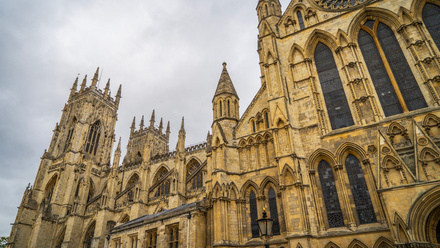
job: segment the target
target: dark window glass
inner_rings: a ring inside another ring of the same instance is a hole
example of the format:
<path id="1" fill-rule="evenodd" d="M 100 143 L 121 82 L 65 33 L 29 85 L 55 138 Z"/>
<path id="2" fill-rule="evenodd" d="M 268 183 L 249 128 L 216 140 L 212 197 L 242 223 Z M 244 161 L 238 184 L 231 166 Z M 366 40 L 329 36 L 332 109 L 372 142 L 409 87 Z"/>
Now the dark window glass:
<path id="1" fill-rule="evenodd" d="M 303 20 L 302 13 L 299 11 L 297 11 L 297 16 L 299 25 L 301 30 L 304 29 L 305 29 L 304 21 Z"/>
<path id="2" fill-rule="evenodd" d="M 375 88 L 380 102 L 382 106 L 384 112 L 386 116 L 389 116 L 397 114 L 404 112 L 403 111 L 389 77 L 386 70 L 383 62 L 380 58 L 380 55 L 372 37 L 365 30 L 360 30 L 358 37 L 359 45 Z"/>
<path id="3" fill-rule="evenodd" d="M 389 27 L 382 23 L 379 23 L 377 33 L 378 38 L 398 85 L 409 111 L 427 107 L 426 103 L 418 85 L 403 53 L 395 36 L 393 31 Z"/>
<path id="4" fill-rule="evenodd" d="M 93 223 L 91 227 L 88 230 L 85 236 L 84 241 L 84 247 L 87 248 L 91 248 L 92 246 L 92 242 L 94 234 L 95 228 L 95 223 Z"/>
<path id="5" fill-rule="evenodd" d="M 360 162 L 355 156 L 350 154 L 346 159 L 346 168 L 354 201 L 360 224 L 365 224 L 370 223 L 377 222 L 367 185 L 364 176 Z"/>
<path id="6" fill-rule="evenodd" d="M 317 47 L 316 47 L 314 56 L 318 74 L 322 89 L 332 129 L 337 129 L 353 125 L 354 124 L 348 104 L 343 88 L 339 73 L 335 63 L 333 55 L 330 49 L 322 43 L 318 43 Z"/>
<path id="7" fill-rule="evenodd" d="M 323 160 L 318 164 L 318 171 L 321 185 L 321 189 L 323 194 L 324 202 L 327 214 L 329 225 L 330 228 L 344 226 L 343 215 L 340 206 L 336 188 L 333 174 L 332 169 L 329 163 Z"/>
<path id="8" fill-rule="evenodd" d="M 251 220 L 251 225 L 252 237 L 255 238 L 255 237 L 259 237 L 259 230 L 257 221 L 258 217 L 257 208 L 256 196 L 254 192 L 252 190 L 249 197 L 250 216 Z"/>
<path id="9" fill-rule="evenodd" d="M 440 223 L 439 221 L 436 227 L 436 233 L 437 243 L 440 243 Z"/>
<path id="10" fill-rule="evenodd" d="M 269 121 L 269 117 L 267 111 L 265 114 L 266 126 L 266 128 L 269 128 L 270 126 Z"/>
<path id="11" fill-rule="evenodd" d="M 372 30 L 373 30 L 373 28 L 375 23 L 376 22 L 372 20 L 368 20 L 363 24 L 366 26 Z"/>
<path id="12" fill-rule="evenodd" d="M 422 14 L 422 16 L 424 23 L 435 43 L 440 50 L 440 7 L 436 5 L 429 3 L 427 3 L 424 7 Z"/>
<path id="13" fill-rule="evenodd" d="M 100 122 L 98 121 L 91 126 L 89 133 L 86 145 L 86 152 L 90 154 L 96 155 L 99 140 L 100 136 Z"/>
<path id="14" fill-rule="evenodd" d="M 276 235 L 280 235 L 280 226 L 278 216 L 277 204 L 275 191 L 271 188 L 270 189 L 268 194 L 269 198 L 270 217 L 270 218 L 274 219 L 273 226 L 273 234 Z"/>
<path id="15" fill-rule="evenodd" d="M 256 132 L 256 126 L 255 121 L 252 121 L 253 131 L 254 132 Z"/>

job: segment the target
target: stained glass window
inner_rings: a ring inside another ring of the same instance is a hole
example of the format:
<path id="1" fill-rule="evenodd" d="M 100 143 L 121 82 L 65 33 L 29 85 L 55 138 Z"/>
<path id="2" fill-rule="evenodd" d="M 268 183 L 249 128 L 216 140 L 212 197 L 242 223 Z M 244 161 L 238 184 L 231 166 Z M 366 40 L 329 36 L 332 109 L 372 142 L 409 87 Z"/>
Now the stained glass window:
<path id="1" fill-rule="evenodd" d="M 428 107 L 415 78 L 402 51 L 393 31 L 386 25 L 382 23 L 369 20 L 362 27 L 359 33 L 358 38 L 359 45 L 383 109 L 386 116 L 389 116 L 401 113 L 409 109 L 409 111 Z"/>
<path id="2" fill-rule="evenodd" d="M 427 107 L 426 103 L 415 78 L 414 77 L 406 59 L 393 32 L 389 27 L 382 23 L 379 23 L 377 30 L 377 35 L 380 43 L 385 54 L 398 85 L 409 111 L 414 110 L 422 108 Z"/>
<path id="3" fill-rule="evenodd" d="M 377 222 L 370 196 L 368 188 L 365 180 L 362 168 L 360 162 L 354 155 L 351 154 L 346 157 L 346 164 L 345 164 L 350 184 L 351 189 L 357 212 L 360 224 L 365 224 L 370 223 Z"/>
<path id="4" fill-rule="evenodd" d="M 318 43 L 317 47 L 316 47 L 314 56 L 318 74 L 322 89 L 332 129 L 337 129 L 353 125 L 354 124 L 348 104 L 342 84 L 334 59 L 333 54 L 329 48 L 322 43 Z"/>
<path id="5" fill-rule="evenodd" d="M 440 49 L 440 7 L 436 5 L 429 3 L 427 3 L 424 7 L 422 14 L 423 21 L 430 34 L 438 48 Z"/>
<path id="6" fill-rule="evenodd" d="M 93 223 L 89 228 L 86 233 L 85 235 L 84 242 L 84 247 L 87 248 L 91 248 L 92 246 L 92 242 L 94 234 L 95 228 L 95 223 Z"/>
<path id="7" fill-rule="evenodd" d="M 273 226 L 273 234 L 276 235 L 280 235 L 280 227 L 278 215 L 277 205 L 276 196 L 275 192 L 273 188 L 270 188 L 268 195 L 269 200 L 270 218 L 274 219 Z"/>
<path id="8" fill-rule="evenodd" d="M 304 29 L 305 29 L 304 21 L 303 20 L 302 13 L 299 11 L 297 11 L 297 16 L 299 25 L 301 30 Z"/>
<path id="9" fill-rule="evenodd" d="M 364 58 L 378 96 L 380 102 L 382 106 L 385 116 L 391 116 L 397 114 L 404 112 L 403 111 L 384 65 L 382 60 L 380 59 L 380 55 L 378 50 L 374 42 L 373 37 L 364 30 L 360 30 L 358 37 L 359 45 Z"/>
<path id="10" fill-rule="evenodd" d="M 330 228 L 344 226 L 343 215 L 340 206 L 334 178 L 331 166 L 327 161 L 323 160 L 318 164 L 318 170 L 322 193 L 323 193 L 324 202 L 327 214 L 328 222 Z"/>
<path id="11" fill-rule="evenodd" d="M 251 224 L 252 238 L 259 237 L 259 230 L 257 221 L 258 217 L 257 208 L 256 196 L 254 192 L 252 190 L 249 197 L 249 204 L 250 212 Z"/>

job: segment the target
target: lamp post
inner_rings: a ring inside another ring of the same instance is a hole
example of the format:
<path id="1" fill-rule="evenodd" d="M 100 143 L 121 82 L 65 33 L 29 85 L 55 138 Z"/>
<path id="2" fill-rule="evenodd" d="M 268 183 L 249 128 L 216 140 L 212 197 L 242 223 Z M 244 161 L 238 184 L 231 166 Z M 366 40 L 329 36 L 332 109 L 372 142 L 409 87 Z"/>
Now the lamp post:
<path id="1" fill-rule="evenodd" d="M 270 239 L 273 235 L 273 231 L 272 229 L 274 220 L 272 219 L 267 218 L 267 214 L 265 208 L 263 208 L 263 214 L 262 218 L 257 220 L 260 233 L 260 237 L 265 239 L 265 248 L 269 248 L 268 239 Z"/>

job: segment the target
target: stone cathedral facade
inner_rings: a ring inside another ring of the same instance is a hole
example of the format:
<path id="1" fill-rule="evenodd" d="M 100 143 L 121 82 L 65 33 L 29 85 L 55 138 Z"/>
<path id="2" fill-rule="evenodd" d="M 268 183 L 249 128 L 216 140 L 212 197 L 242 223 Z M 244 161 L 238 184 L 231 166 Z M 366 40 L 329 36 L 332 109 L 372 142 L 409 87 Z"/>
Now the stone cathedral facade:
<path id="1" fill-rule="evenodd" d="M 48 149 L 44 154 L 33 186 L 28 186 L 23 196 L 7 247 L 117 248 L 188 247 L 264 247 L 255 221 L 262 216 L 263 207 L 274 221 L 274 236 L 270 241 L 270 247 L 285 248 L 348 248 L 440 247 L 440 0 L 292 0 L 283 14 L 278 0 L 259 0 L 257 5 L 258 23 L 258 49 L 261 71 L 261 88 L 243 113 L 239 115 L 239 98 L 225 64 L 212 101 L 213 119 L 211 130 L 205 142 L 189 147 L 185 146 L 185 127 L 182 121 L 175 150 L 170 150 L 170 128 L 152 114 L 149 123 L 133 121 L 125 157 L 121 158 L 121 141 L 112 155 L 112 146 L 117 142 L 114 131 L 121 94 L 121 87 L 114 98 L 109 93 L 109 84 L 102 90 L 97 88 L 98 70 L 89 85 L 86 77 L 79 86 L 76 79 Z"/>

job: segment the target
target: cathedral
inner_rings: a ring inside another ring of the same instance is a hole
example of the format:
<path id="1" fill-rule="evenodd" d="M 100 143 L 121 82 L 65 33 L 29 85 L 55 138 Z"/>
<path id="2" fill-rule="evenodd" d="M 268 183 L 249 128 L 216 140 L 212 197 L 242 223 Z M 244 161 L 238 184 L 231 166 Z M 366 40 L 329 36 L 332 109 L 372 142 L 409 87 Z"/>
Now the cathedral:
<path id="1" fill-rule="evenodd" d="M 244 112 L 239 113 L 239 95 L 224 63 L 212 102 L 212 125 L 205 141 L 193 146 L 185 146 L 186 131 L 183 118 L 176 144 L 169 144 L 170 134 L 169 124 L 158 119 L 153 111 L 150 119 L 133 120 L 125 157 L 121 158 L 122 145 L 114 133 L 121 96 L 121 86 L 114 97 L 109 94 L 109 82 L 103 90 L 97 87 L 99 68 L 91 80 L 84 79 L 75 81 L 48 148 L 43 155 L 34 183 L 26 188 L 7 244 L 9 248 L 39 247 L 56 248 L 195 248 L 264 247 L 265 243 L 260 237 L 257 220 L 263 217 L 264 210 L 273 221 L 273 237 L 267 241 L 272 248 L 371 248 L 440 247 L 440 0 L 292 0 L 283 14 L 279 0 L 259 0 L 256 7 L 258 19 L 258 50 L 261 75 L 260 89 Z"/>

